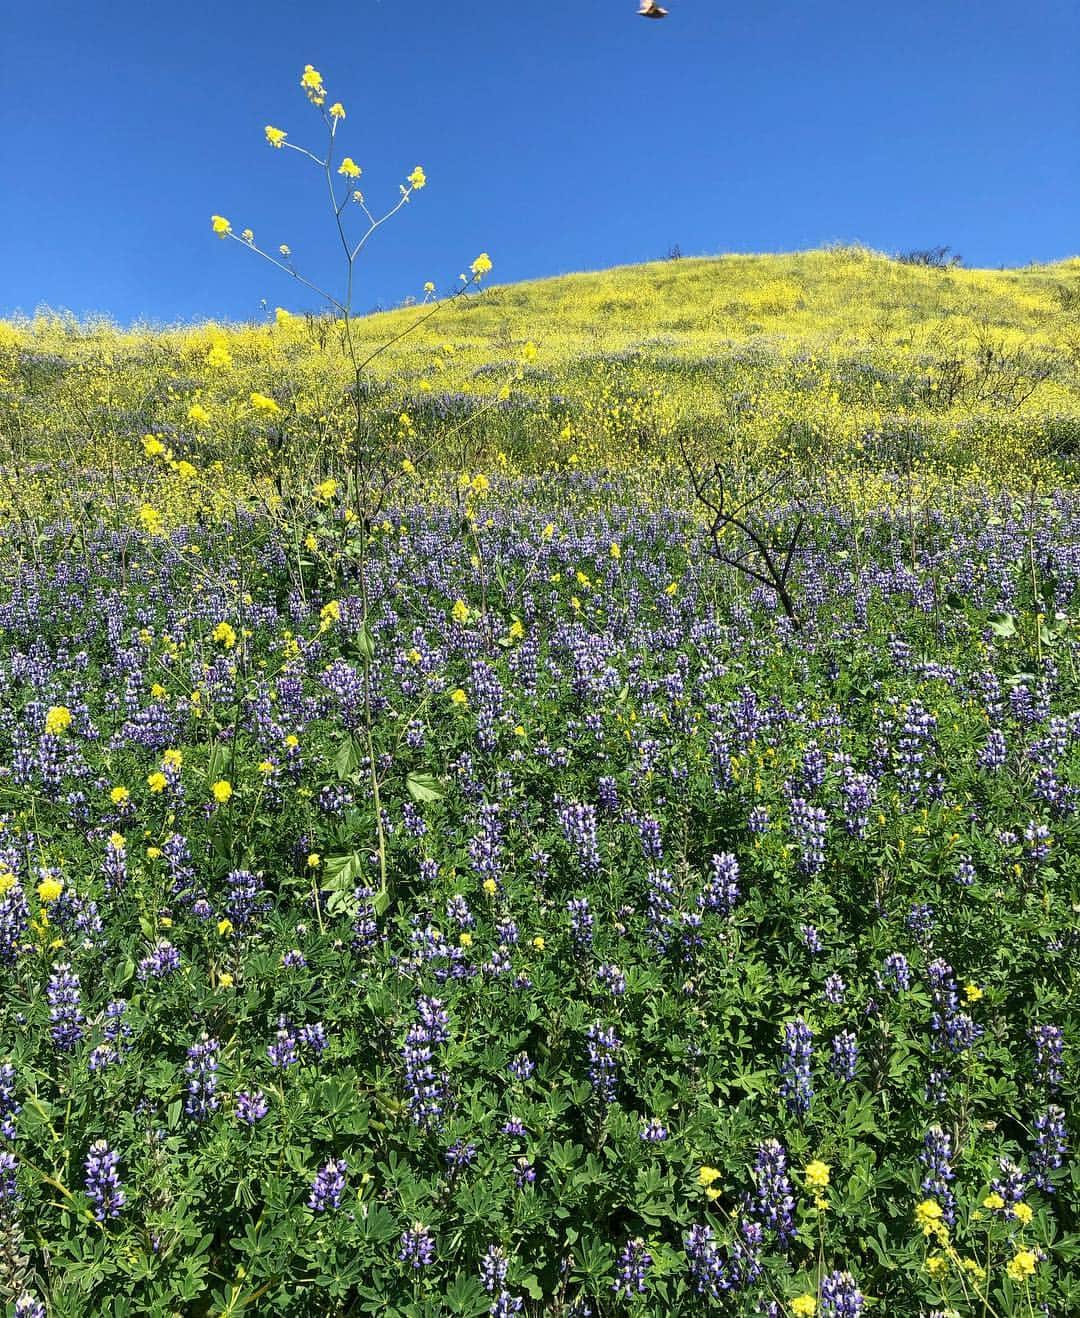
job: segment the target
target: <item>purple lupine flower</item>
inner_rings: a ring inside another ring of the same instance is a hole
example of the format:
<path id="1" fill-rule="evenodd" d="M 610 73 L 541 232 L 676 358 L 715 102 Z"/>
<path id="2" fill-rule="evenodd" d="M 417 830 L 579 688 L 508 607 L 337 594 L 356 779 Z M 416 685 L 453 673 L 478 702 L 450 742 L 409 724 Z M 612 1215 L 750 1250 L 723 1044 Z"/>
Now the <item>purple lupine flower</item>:
<path id="1" fill-rule="evenodd" d="M 616 1281 L 612 1285 L 612 1289 L 619 1298 L 628 1300 L 647 1291 L 646 1279 L 648 1271 L 652 1264 L 652 1258 L 641 1238 L 636 1238 L 627 1242 L 619 1257 Z"/>
<path id="2" fill-rule="evenodd" d="M 698 1295 L 713 1300 L 718 1300 L 727 1283 L 724 1261 L 714 1240 L 712 1228 L 707 1226 L 693 1226 L 684 1239 L 684 1249 L 691 1281 Z"/>
<path id="3" fill-rule="evenodd" d="M 17 1160 L 13 1154 L 0 1149 L 0 1225 L 7 1219 L 10 1220 L 16 1213 L 19 1200 L 19 1191 L 17 1177 Z"/>
<path id="4" fill-rule="evenodd" d="M 1005 1201 L 1003 1211 L 1006 1218 L 1015 1218 L 1015 1206 L 1023 1200 L 1028 1184 L 1027 1174 L 1014 1162 L 1005 1156 L 998 1159 L 1001 1175 L 991 1182 L 991 1190 Z"/>
<path id="5" fill-rule="evenodd" d="M 730 915 L 740 897 L 739 882 L 740 873 L 737 859 L 732 853 L 725 852 L 712 855 L 712 871 L 708 881 L 698 899 L 698 903 L 701 909 Z"/>
<path id="6" fill-rule="evenodd" d="M 668 948 L 674 923 L 673 911 L 674 907 L 674 884 L 667 869 L 649 870 L 646 879 L 647 886 L 646 917 L 649 938 L 659 952 L 664 953 Z"/>
<path id="7" fill-rule="evenodd" d="M 50 977 L 45 993 L 50 1007 L 51 1036 L 57 1051 L 72 1052 L 83 1037 L 85 1020 L 80 1003 L 80 979 L 73 971 L 69 963 L 59 963 Z"/>
<path id="8" fill-rule="evenodd" d="M 911 984 L 911 973 L 909 963 L 902 953 L 896 952 L 888 955 L 883 962 L 882 972 L 879 978 L 879 987 L 884 987 L 884 981 L 891 981 L 897 991 L 905 991 L 909 989 Z"/>
<path id="9" fill-rule="evenodd" d="M 647 860 L 660 861 L 663 857 L 663 846 L 660 825 L 656 819 L 648 817 L 639 817 L 636 821 L 641 844 L 644 855 Z"/>
<path id="10" fill-rule="evenodd" d="M 522 1189 L 536 1182 L 536 1173 L 535 1166 L 527 1156 L 519 1156 L 516 1161 L 516 1184 L 518 1189 Z"/>
<path id="11" fill-rule="evenodd" d="M 830 1067 L 835 1075 L 841 1080 L 846 1082 L 855 1079 L 858 1061 L 858 1046 L 855 1034 L 848 1030 L 842 1030 L 832 1039 L 831 1048 Z"/>
<path id="12" fill-rule="evenodd" d="M 619 802 L 617 784 L 613 778 L 603 776 L 598 779 L 597 788 L 597 794 L 600 805 L 604 812 L 609 815 L 616 815 L 619 810 Z"/>
<path id="13" fill-rule="evenodd" d="M 1050 848 L 1050 831 L 1046 825 L 1032 820 L 1024 829 L 1025 848 L 1028 858 L 1037 865 L 1049 856 Z"/>
<path id="14" fill-rule="evenodd" d="M 823 808 L 812 806 L 802 797 L 796 797 L 790 801 L 790 826 L 795 843 L 800 852 L 799 869 L 802 874 L 811 877 L 820 873 L 824 866 L 827 819 Z"/>
<path id="15" fill-rule="evenodd" d="M 993 772 L 1003 767 L 1007 757 L 1007 750 L 1005 738 L 1000 729 L 992 728 L 988 734 L 987 739 L 978 756 L 978 762 L 981 767 L 989 771 Z"/>
<path id="16" fill-rule="evenodd" d="M 566 802 L 558 808 L 558 819 L 564 835 L 579 865 L 588 873 L 595 873 L 600 867 L 597 814 L 595 807 L 589 804 Z"/>
<path id="17" fill-rule="evenodd" d="M 811 1071 L 812 1032 L 806 1022 L 800 1017 L 784 1026 L 784 1049 L 779 1066 L 781 1078 L 780 1093 L 785 1100 L 789 1113 L 803 1115 L 809 1112 L 813 1095 Z"/>
<path id="18" fill-rule="evenodd" d="M 920 1187 L 926 1196 L 936 1200 L 942 1208 L 944 1221 L 950 1226 L 955 1225 L 955 1197 L 950 1184 L 956 1178 L 952 1168 L 952 1144 L 950 1135 L 939 1125 L 930 1126 L 924 1139 L 919 1159 L 925 1170 Z"/>
<path id="19" fill-rule="evenodd" d="M 456 1175 L 471 1165 L 475 1161 L 477 1150 L 475 1144 L 470 1143 L 466 1144 L 464 1140 L 458 1140 L 446 1150 L 444 1156 L 448 1169 L 452 1175 Z"/>
<path id="20" fill-rule="evenodd" d="M 85 1191 L 94 1208 L 94 1216 L 100 1223 L 117 1217 L 125 1204 L 125 1194 L 120 1182 L 117 1170 L 120 1154 L 111 1150 L 105 1140 L 98 1140 L 90 1146 L 85 1165 Z"/>
<path id="21" fill-rule="evenodd" d="M 271 1065 L 276 1069 L 284 1070 L 298 1063 L 298 1037 L 285 1016 L 280 1016 L 274 1040 L 267 1047 L 267 1054 Z"/>
<path id="22" fill-rule="evenodd" d="M 933 791 L 934 783 L 927 765 L 928 757 L 934 753 L 936 743 L 935 734 L 937 719 L 926 711 L 919 701 L 913 701 L 907 709 L 894 754 L 894 766 L 897 780 L 909 800 L 916 801 L 922 797 L 927 786 Z"/>
<path id="23" fill-rule="evenodd" d="M 763 1271 L 762 1256 L 764 1241 L 764 1233 L 760 1223 L 744 1216 L 739 1222 L 737 1232 L 732 1242 L 729 1264 L 729 1273 L 732 1287 L 736 1289 L 745 1289 L 757 1281 Z"/>
<path id="24" fill-rule="evenodd" d="M 773 1138 L 758 1146 L 754 1169 L 757 1188 L 757 1195 L 748 1202 L 750 1215 L 765 1228 L 776 1233 L 778 1245 L 784 1251 L 795 1238 L 794 1201 L 787 1169 L 787 1158 L 785 1148 Z"/>
<path id="25" fill-rule="evenodd" d="M 1050 1104 L 1035 1117 L 1033 1124 L 1036 1135 L 1036 1145 L 1029 1159 L 1033 1175 L 1033 1182 L 1036 1187 L 1052 1195 L 1055 1191 L 1049 1175 L 1060 1168 L 1068 1151 L 1064 1110 L 1058 1105 Z"/>
<path id="26" fill-rule="evenodd" d="M 118 893 L 125 887 L 127 879 L 127 856 L 125 839 L 118 833 L 113 833 L 105 842 L 105 857 L 102 868 L 106 891 L 110 896 Z"/>
<path id="27" fill-rule="evenodd" d="M 400 1239 L 400 1248 L 397 1257 L 400 1262 L 408 1263 L 415 1271 L 431 1264 L 435 1257 L 435 1242 L 429 1230 L 424 1224 L 417 1222 L 403 1233 Z"/>
<path id="28" fill-rule="evenodd" d="M 912 906 L 905 919 L 906 927 L 921 944 L 928 945 L 934 932 L 935 916 L 934 910 L 929 904 L 920 903 Z"/>
<path id="29" fill-rule="evenodd" d="M 312 1184 L 307 1206 L 314 1212 L 320 1213 L 332 1209 L 339 1208 L 346 1181 L 347 1164 L 344 1159 L 328 1161 L 317 1173 Z"/>
<path id="30" fill-rule="evenodd" d="M 970 857 L 965 857 L 960 858 L 953 876 L 954 882 L 963 887 L 970 887 L 975 883 L 976 872 Z"/>
<path id="31" fill-rule="evenodd" d="M 284 953 L 282 957 L 282 969 L 297 969 L 306 967 L 306 959 L 302 951 L 294 948 Z"/>
<path id="32" fill-rule="evenodd" d="M 189 1047 L 184 1071 L 188 1078 L 185 1112 L 196 1120 L 203 1121 L 220 1106 L 220 1099 L 217 1094 L 217 1056 L 220 1045 L 217 1040 L 204 1035 L 201 1040 Z"/>
<path id="33" fill-rule="evenodd" d="M 536 1069 L 535 1064 L 529 1057 L 527 1053 L 523 1051 L 516 1056 L 508 1065 L 508 1071 L 513 1078 L 523 1082 L 531 1078 Z"/>
<path id="34" fill-rule="evenodd" d="M 484 1288 L 489 1294 L 493 1294 L 504 1286 L 508 1272 L 508 1262 L 504 1250 L 498 1244 L 490 1244 L 481 1260 L 480 1269 L 481 1282 Z"/>
<path id="35" fill-rule="evenodd" d="M 164 979 L 176 972 L 180 965 L 180 953 L 169 941 L 159 940 L 151 952 L 140 960 L 138 968 L 139 978 L 144 982 L 151 979 Z"/>
<path id="36" fill-rule="evenodd" d="M 762 836 L 768 831 L 770 815 L 766 806 L 755 806 L 749 813 L 747 820 L 747 828 L 752 836 Z"/>
<path id="37" fill-rule="evenodd" d="M 354 919 L 351 944 L 353 951 L 360 953 L 369 952 L 379 943 L 379 932 L 373 902 L 376 895 L 376 889 L 368 887 L 361 887 L 354 890 L 354 897 L 357 907 L 357 913 Z"/>
<path id="38" fill-rule="evenodd" d="M 320 1021 L 301 1026 L 298 1035 L 299 1042 L 308 1049 L 317 1057 L 325 1051 L 328 1045 L 324 1024 Z"/>
<path id="39" fill-rule="evenodd" d="M 819 932 L 815 926 L 803 923 L 800 927 L 800 936 L 808 951 L 813 955 L 819 954 L 823 949 L 823 945 L 820 938 Z"/>
<path id="40" fill-rule="evenodd" d="M 469 842 L 468 851 L 471 864 L 481 880 L 492 879 L 498 887 L 501 875 L 503 831 L 498 803 L 481 805 L 479 812 L 479 832 Z"/>
<path id="41" fill-rule="evenodd" d="M 858 1318 L 864 1307 L 864 1298 L 850 1272 L 837 1270 L 822 1279 L 820 1287 L 820 1312 L 823 1318 Z"/>
<path id="42" fill-rule="evenodd" d="M 253 1125 L 266 1116 L 269 1110 L 269 1105 L 265 1095 L 261 1090 L 251 1091 L 237 1091 L 236 1096 L 236 1114 L 238 1119 L 248 1125 Z"/>
<path id="43" fill-rule="evenodd" d="M 17 1134 L 15 1120 L 21 1110 L 21 1106 L 16 1099 L 16 1072 L 12 1063 L 0 1063 L 0 1139 L 15 1140 Z"/>
<path id="44" fill-rule="evenodd" d="M 22 885 L 16 882 L 0 894 L 0 965 L 10 965 L 14 963 L 20 952 L 30 924 L 30 912 Z"/>
<path id="45" fill-rule="evenodd" d="M 1064 1047 L 1064 1035 L 1061 1027 L 1053 1024 L 1037 1024 L 1030 1030 L 1030 1036 L 1034 1044 L 1034 1068 L 1036 1082 L 1053 1091 L 1061 1084 Z"/>
<path id="46" fill-rule="evenodd" d="M 406 832 L 414 838 L 421 838 L 427 834 L 427 826 L 415 804 L 410 801 L 404 803 L 402 808 L 403 822 Z"/>
<path id="47" fill-rule="evenodd" d="M 870 812 L 876 796 L 877 783 L 869 774 L 855 772 L 849 766 L 845 771 L 841 788 L 843 803 L 845 829 L 850 834 L 857 837 L 864 837 L 868 825 Z"/>
<path id="48" fill-rule="evenodd" d="M 843 1005 L 846 993 L 846 986 L 842 977 L 834 971 L 826 978 L 823 988 L 823 995 L 828 1003 L 835 1005 Z"/>
<path id="49" fill-rule="evenodd" d="M 92 1051 L 88 1060 L 88 1068 L 95 1072 L 120 1061 L 126 1053 L 126 1044 L 132 1034 L 132 1030 L 125 1018 L 129 1004 L 125 999 L 116 999 L 108 1003 L 103 1014 L 102 1033 L 102 1041 Z"/>
<path id="50" fill-rule="evenodd" d="M 604 963 L 596 970 L 596 980 L 601 987 L 614 996 L 622 996 L 626 991 L 627 983 L 626 978 L 622 971 L 616 966 Z"/>
<path id="51" fill-rule="evenodd" d="M 230 920 L 237 929 L 244 929 L 253 923 L 257 915 L 269 909 L 268 896 L 258 875 L 243 869 L 230 872 L 225 880 L 228 890 L 226 908 Z"/>
<path id="52" fill-rule="evenodd" d="M 593 926 L 593 920 L 587 897 L 570 899 L 567 903 L 567 908 L 570 918 L 570 933 L 576 951 L 582 951 L 586 950 L 591 946 Z"/>
<path id="53" fill-rule="evenodd" d="M 463 896 L 456 895 L 446 903 L 446 915 L 448 920 L 456 924 L 459 930 L 469 930 L 475 927 L 475 921 L 467 902 Z"/>
<path id="54" fill-rule="evenodd" d="M 642 1141 L 648 1143 L 657 1143 L 665 1141 L 669 1136 L 669 1131 L 658 1118 L 653 1117 L 643 1124 L 639 1134 Z"/>
<path id="55" fill-rule="evenodd" d="M 15 1301 L 13 1313 L 13 1318 L 47 1318 L 45 1306 L 37 1297 L 27 1292 L 18 1297 Z"/>
<path id="56" fill-rule="evenodd" d="M 433 1048 L 446 1043 L 449 1039 L 449 1018 L 439 999 L 421 995 L 418 999 L 419 1021 L 410 1026 L 402 1050 L 407 1104 L 414 1124 L 424 1129 L 430 1129 L 437 1125 L 443 1113 L 448 1094 L 449 1078 L 446 1074 L 435 1070 Z"/>
<path id="57" fill-rule="evenodd" d="M 589 1055 L 589 1079 L 595 1093 L 607 1104 L 615 1100 L 617 1082 L 617 1068 L 616 1055 L 622 1045 L 612 1026 L 605 1027 L 599 1022 L 595 1022 L 587 1031 L 587 1043 Z"/>

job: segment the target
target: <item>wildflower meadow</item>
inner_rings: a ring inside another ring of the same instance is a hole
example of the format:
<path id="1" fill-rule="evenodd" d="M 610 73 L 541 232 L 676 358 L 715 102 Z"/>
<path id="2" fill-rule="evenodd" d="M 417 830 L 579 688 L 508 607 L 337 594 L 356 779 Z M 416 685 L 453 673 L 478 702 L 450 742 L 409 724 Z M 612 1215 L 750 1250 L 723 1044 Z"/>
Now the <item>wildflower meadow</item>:
<path id="1" fill-rule="evenodd" d="M 996 272 L 914 262 L 847 245 L 786 256 L 683 259 L 499 288 L 489 254 L 468 251 L 456 287 L 419 286 L 409 306 L 360 316 L 354 279 L 382 225 L 417 225 L 436 181 L 411 159 L 390 183 L 364 175 L 331 79 L 309 65 L 297 76 L 294 123 L 253 127 L 252 148 L 322 195 L 342 283 L 323 289 L 288 247 L 208 208 L 207 249 L 275 265 L 283 304 L 298 283 L 325 300 L 326 312 L 162 329 L 46 314 L 0 322 L 0 1299 L 7 1315 L 757 1315 L 999 1318 L 1080 1313 L 1080 816 L 1080 260 Z"/>

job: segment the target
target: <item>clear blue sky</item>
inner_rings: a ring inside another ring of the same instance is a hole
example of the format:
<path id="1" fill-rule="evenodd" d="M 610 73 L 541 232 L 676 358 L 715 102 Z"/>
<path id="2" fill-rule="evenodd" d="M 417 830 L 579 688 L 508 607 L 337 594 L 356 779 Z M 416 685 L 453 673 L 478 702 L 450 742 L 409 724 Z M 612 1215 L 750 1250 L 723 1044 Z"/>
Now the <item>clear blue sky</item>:
<path id="1" fill-rule="evenodd" d="M 316 279 L 336 280 L 339 266 L 319 181 L 298 156 L 265 146 L 262 126 L 274 123 L 300 143 L 320 144 L 320 122 L 297 86 L 304 63 L 313 63 L 348 113 L 341 144 L 364 168 L 362 184 L 373 205 L 395 198 L 398 182 L 418 162 L 427 170 L 429 186 L 369 247 L 356 305 L 395 304 L 431 279 L 447 287 L 481 249 L 492 254 L 495 283 L 658 258 L 678 243 L 685 254 L 787 250 L 853 239 L 887 251 L 949 243 L 971 265 L 1014 265 L 1075 255 L 1080 246 L 1080 8 L 1073 0 L 904 1 L 666 0 L 671 16 L 656 23 L 636 17 L 636 0 L 330 0 L 313 6 L 269 0 L 260 3 L 30 0 L 2 7 L 7 90 L 0 113 L 0 314 L 43 305 L 159 321 L 258 316 L 260 299 L 299 310 L 313 300 L 258 258 L 210 235 L 212 211 L 274 244 L 285 240 Z"/>

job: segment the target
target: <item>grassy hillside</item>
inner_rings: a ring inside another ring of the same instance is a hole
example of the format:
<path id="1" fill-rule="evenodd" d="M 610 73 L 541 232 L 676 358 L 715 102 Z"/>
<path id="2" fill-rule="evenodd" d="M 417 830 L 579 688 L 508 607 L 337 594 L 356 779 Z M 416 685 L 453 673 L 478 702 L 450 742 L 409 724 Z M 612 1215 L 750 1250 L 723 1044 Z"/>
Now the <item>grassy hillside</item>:
<path id="1" fill-rule="evenodd" d="M 1006 271 L 920 268 L 857 247 L 792 254 L 667 261 L 494 288 L 447 305 L 375 358 L 366 370 L 369 432 L 424 469 L 498 464 L 536 469 L 596 464 L 654 471 L 667 463 L 679 434 L 740 454 L 747 465 L 801 465 L 808 471 L 925 472 L 1027 482 L 1034 472 L 1068 476 L 1080 437 L 1080 260 Z M 64 459 L 80 469 L 126 470 L 142 461 L 142 436 L 153 433 L 202 472 L 273 474 L 278 481 L 347 467 L 353 440 L 348 371 L 336 328 L 327 320 L 282 315 L 259 324 L 124 329 L 41 314 L 32 320 L 0 324 L 0 424 L 8 457 L 20 462 Z M 395 338 L 432 308 L 410 307 L 360 319 L 356 334 L 363 356 Z M 281 414 L 260 413 L 250 405 L 253 391 L 274 399 Z"/>

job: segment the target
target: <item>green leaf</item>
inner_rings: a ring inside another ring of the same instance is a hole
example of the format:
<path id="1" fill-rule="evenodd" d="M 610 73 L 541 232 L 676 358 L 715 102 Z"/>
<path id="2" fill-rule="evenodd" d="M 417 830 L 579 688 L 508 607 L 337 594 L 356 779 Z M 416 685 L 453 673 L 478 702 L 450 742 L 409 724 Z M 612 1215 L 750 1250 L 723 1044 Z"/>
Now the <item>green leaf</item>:
<path id="1" fill-rule="evenodd" d="M 357 649 L 364 660 L 369 663 L 375 658 L 375 644 L 373 635 L 366 622 L 363 622 L 356 636 Z"/>
<path id="2" fill-rule="evenodd" d="M 336 753 L 333 761 L 335 770 L 340 780 L 345 780 L 358 770 L 362 762 L 362 750 L 354 737 L 347 735 L 343 740 Z"/>
<path id="3" fill-rule="evenodd" d="M 437 801 L 442 799 L 445 794 L 437 779 L 433 774 L 410 771 L 406 779 L 406 787 L 413 800 L 419 803 Z"/>
<path id="4" fill-rule="evenodd" d="M 999 637 L 1006 638 L 1016 635 L 1015 618 L 1009 613 L 997 613 L 990 616 L 989 623 L 992 631 Z"/>
<path id="5" fill-rule="evenodd" d="M 329 892 L 339 892 L 349 890 L 355 886 L 356 881 L 365 871 L 366 867 L 363 855 L 358 852 L 326 857 L 324 862 L 322 890 Z"/>

